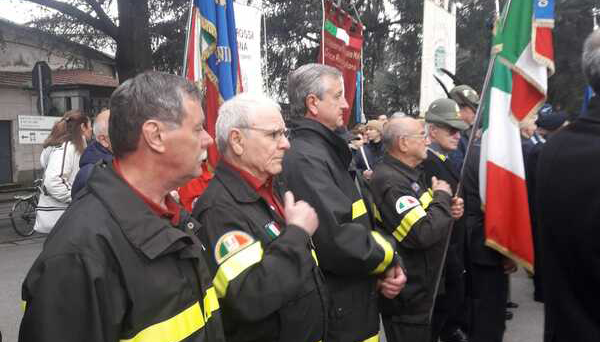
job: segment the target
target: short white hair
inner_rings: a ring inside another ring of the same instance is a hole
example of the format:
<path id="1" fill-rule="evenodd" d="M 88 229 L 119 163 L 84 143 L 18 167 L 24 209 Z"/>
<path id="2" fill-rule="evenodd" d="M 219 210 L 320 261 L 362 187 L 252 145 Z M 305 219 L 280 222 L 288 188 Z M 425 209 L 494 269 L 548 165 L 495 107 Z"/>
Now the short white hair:
<path id="1" fill-rule="evenodd" d="M 96 120 L 94 120 L 92 130 L 93 128 L 93 135 L 97 137 L 101 135 L 105 135 L 107 138 L 109 134 L 108 130 L 109 128 L 109 119 L 100 120 L 97 118 L 106 113 L 109 115 L 109 110 L 106 109 L 102 111 L 96 116 Z"/>
<path id="2" fill-rule="evenodd" d="M 281 108 L 276 102 L 266 96 L 261 94 L 242 93 L 223 103 L 219 109 L 215 127 L 216 131 L 215 136 L 217 148 L 220 154 L 224 154 L 227 149 L 229 141 L 228 141 L 230 133 L 233 128 L 246 128 L 250 127 L 251 119 L 258 113 L 258 109 L 265 108 L 273 108 L 280 112 Z"/>

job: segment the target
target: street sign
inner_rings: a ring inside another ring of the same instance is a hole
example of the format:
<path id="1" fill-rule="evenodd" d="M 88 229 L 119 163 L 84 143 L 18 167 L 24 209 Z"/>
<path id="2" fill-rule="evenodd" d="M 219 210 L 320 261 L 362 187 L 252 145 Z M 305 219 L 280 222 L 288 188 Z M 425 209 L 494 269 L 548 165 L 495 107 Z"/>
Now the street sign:
<path id="1" fill-rule="evenodd" d="M 51 130 L 55 122 L 60 121 L 61 117 L 44 116 L 24 115 L 18 115 L 18 119 L 19 129 L 24 130 L 22 129 L 29 130 Z"/>
<path id="2" fill-rule="evenodd" d="M 19 143 L 23 145 L 32 144 L 42 144 L 49 135 L 51 131 L 36 131 L 20 130 L 18 131 Z"/>

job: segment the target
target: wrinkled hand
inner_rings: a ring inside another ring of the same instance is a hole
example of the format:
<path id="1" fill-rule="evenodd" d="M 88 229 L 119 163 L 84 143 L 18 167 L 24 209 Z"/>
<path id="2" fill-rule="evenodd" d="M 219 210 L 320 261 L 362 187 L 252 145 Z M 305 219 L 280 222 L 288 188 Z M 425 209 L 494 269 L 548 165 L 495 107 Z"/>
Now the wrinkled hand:
<path id="1" fill-rule="evenodd" d="M 395 266 L 388 269 L 385 273 L 382 279 L 377 280 L 377 288 L 381 291 L 382 295 L 389 299 L 395 298 L 405 286 L 407 280 L 406 276 L 404 272 L 400 266 Z"/>
<path id="2" fill-rule="evenodd" d="M 363 174 L 362 172 L 364 178 L 368 180 L 370 180 L 373 174 L 373 171 L 371 170 L 365 170 L 364 172 L 363 170 Z"/>
<path id="3" fill-rule="evenodd" d="M 431 188 L 434 192 L 438 190 L 443 191 L 447 193 L 451 196 L 452 196 L 452 191 L 450 186 L 447 182 L 443 180 L 438 180 L 435 176 L 433 177 L 432 178 L 432 184 Z"/>
<path id="4" fill-rule="evenodd" d="M 464 201 L 462 198 L 458 197 L 453 197 L 452 199 L 452 203 L 450 209 L 451 215 L 453 219 L 458 219 L 462 217 L 464 213 Z"/>
<path id="5" fill-rule="evenodd" d="M 318 227 L 318 218 L 314 209 L 307 203 L 303 201 L 295 201 L 293 193 L 291 191 L 287 191 L 284 196 L 284 209 L 287 225 L 294 225 L 302 229 L 310 236 L 312 236 Z"/>
<path id="6" fill-rule="evenodd" d="M 503 262 L 504 273 L 506 274 L 510 274 L 515 272 L 518 270 L 518 266 L 517 265 L 512 259 L 504 257 L 502 264 Z"/>

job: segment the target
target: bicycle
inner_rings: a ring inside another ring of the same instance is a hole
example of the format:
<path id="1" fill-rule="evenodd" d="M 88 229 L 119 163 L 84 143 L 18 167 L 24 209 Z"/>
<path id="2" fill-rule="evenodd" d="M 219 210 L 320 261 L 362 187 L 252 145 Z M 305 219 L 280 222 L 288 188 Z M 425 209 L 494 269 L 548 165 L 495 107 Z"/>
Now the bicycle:
<path id="1" fill-rule="evenodd" d="M 26 195 L 18 195 L 14 196 L 15 200 L 16 200 L 9 214 L 12 226 L 16 233 L 24 237 L 31 236 L 34 232 L 34 227 L 36 219 L 36 212 L 39 199 L 39 195 L 42 191 L 43 179 L 38 179 L 34 181 L 33 186 L 34 192 Z"/>

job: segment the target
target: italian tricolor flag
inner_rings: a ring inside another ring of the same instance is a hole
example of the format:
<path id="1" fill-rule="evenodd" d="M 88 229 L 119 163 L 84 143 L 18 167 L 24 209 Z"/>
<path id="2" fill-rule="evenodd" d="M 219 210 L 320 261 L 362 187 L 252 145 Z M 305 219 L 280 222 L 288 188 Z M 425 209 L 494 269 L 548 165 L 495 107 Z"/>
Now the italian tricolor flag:
<path id="1" fill-rule="evenodd" d="M 493 70 L 490 88 L 486 98 L 486 108 L 483 112 L 483 129 L 480 164 L 480 192 L 485 213 L 486 245 L 513 259 L 528 270 L 533 271 L 533 249 L 527 192 L 519 126 L 519 122 L 536 113 L 545 100 L 547 91 L 547 78 L 554 70 L 552 50 L 551 22 L 546 12 L 540 12 L 538 0 L 512 0 L 503 13 L 503 25 L 497 28 L 493 51 L 497 54 Z M 554 0 L 546 3 L 553 9 Z"/>
<path id="2" fill-rule="evenodd" d="M 347 31 L 342 28 L 338 27 L 330 20 L 326 20 L 324 25 L 325 31 L 338 39 L 342 40 L 345 45 L 353 47 L 357 49 L 362 49 L 362 39 L 350 36 Z"/>

